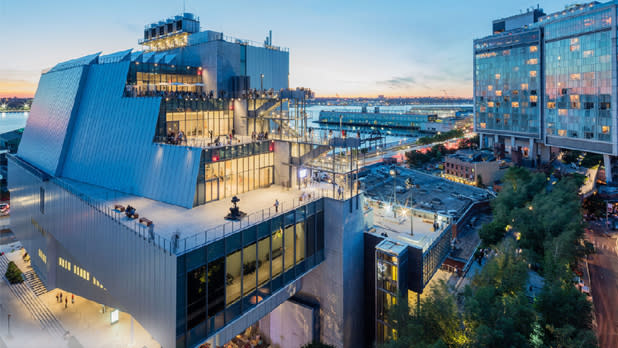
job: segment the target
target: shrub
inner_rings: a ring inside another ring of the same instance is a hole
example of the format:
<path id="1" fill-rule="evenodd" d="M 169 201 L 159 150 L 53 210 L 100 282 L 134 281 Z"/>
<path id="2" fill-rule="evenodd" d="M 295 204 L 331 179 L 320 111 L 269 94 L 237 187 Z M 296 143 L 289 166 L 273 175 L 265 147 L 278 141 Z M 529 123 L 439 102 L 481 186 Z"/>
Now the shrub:
<path id="1" fill-rule="evenodd" d="M 16 265 L 13 261 L 10 261 L 8 265 L 7 270 L 5 274 L 6 277 L 11 284 L 15 284 L 23 282 L 22 273 L 22 272 Z"/>

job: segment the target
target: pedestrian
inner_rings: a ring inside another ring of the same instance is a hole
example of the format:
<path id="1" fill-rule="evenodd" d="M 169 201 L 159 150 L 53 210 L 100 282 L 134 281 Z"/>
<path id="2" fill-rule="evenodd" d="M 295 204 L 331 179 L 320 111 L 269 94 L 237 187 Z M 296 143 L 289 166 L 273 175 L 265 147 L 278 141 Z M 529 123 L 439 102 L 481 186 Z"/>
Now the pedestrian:
<path id="1" fill-rule="evenodd" d="M 72 303 L 73 305 L 75 301 L 74 297 L 74 294 L 72 294 Z"/>
<path id="2" fill-rule="evenodd" d="M 68 297 L 65 297 L 65 310 L 68 306 Z"/>
<path id="3" fill-rule="evenodd" d="M 275 210 L 275 212 L 278 212 L 279 204 L 279 203 L 278 199 L 276 199 L 274 204 Z"/>
<path id="4" fill-rule="evenodd" d="M 62 303 L 62 301 L 63 295 L 61 291 L 60 296 L 60 303 Z"/>
<path id="5" fill-rule="evenodd" d="M 56 301 L 58 304 L 59 300 L 59 294 L 56 294 Z"/>

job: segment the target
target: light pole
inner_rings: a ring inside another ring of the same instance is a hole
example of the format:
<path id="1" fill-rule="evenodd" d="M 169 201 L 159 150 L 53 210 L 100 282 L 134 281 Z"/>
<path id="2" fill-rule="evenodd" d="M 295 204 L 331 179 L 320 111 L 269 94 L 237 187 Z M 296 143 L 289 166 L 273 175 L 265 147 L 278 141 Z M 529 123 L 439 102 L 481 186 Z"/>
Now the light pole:
<path id="1" fill-rule="evenodd" d="M 263 84 L 264 74 L 260 74 L 261 82 L 261 91 L 265 90 L 263 88 Z"/>
<path id="2" fill-rule="evenodd" d="M 396 206 L 395 206 L 397 202 L 396 199 L 396 170 L 393 168 L 391 168 L 389 172 L 389 173 L 393 178 L 393 209 L 394 217 L 396 217 Z"/>

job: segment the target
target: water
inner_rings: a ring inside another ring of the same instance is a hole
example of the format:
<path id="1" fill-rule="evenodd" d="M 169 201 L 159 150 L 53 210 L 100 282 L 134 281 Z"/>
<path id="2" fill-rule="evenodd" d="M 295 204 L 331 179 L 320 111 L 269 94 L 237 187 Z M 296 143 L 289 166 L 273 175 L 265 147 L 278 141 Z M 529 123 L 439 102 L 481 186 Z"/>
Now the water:
<path id="1" fill-rule="evenodd" d="M 0 133 L 3 133 L 25 127 L 26 123 L 29 113 L 27 112 L 12 112 L 8 113 L 2 112 L 0 115 Z"/>
<path id="2" fill-rule="evenodd" d="M 318 123 L 320 111 L 325 110 L 348 111 L 353 111 L 360 112 L 362 107 L 361 105 L 340 106 L 312 105 L 306 108 L 309 120 L 309 126 L 316 128 L 329 128 L 338 130 L 340 126 L 329 126 Z M 435 104 L 411 104 L 407 105 L 399 105 L 379 106 L 381 112 L 388 113 L 401 113 L 410 111 L 410 109 L 431 109 L 435 107 L 439 107 L 450 106 L 454 107 L 463 106 L 470 106 L 468 105 L 457 105 Z M 386 142 L 394 142 L 402 139 L 406 139 L 421 136 L 423 135 L 418 133 L 414 134 L 397 134 L 398 131 L 394 130 L 392 132 L 387 130 Z M 374 111 L 373 106 L 366 108 L 370 113 Z M 344 129 L 350 130 L 350 127 L 344 125 Z"/>

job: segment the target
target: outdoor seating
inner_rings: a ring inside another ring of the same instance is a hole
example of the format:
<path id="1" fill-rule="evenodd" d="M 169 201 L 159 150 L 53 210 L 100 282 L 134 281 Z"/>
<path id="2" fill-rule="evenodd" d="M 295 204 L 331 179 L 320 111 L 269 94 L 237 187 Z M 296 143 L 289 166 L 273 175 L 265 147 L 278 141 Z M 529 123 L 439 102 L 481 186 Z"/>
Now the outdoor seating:
<path id="1" fill-rule="evenodd" d="M 150 226 L 154 223 L 152 221 L 144 217 L 140 217 L 142 218 L 139 218 L 139 222 L 145 224 L 146 226 Z"/>
<path id="2" fill-rule="evenodd" d="M 123 212 L 125 211 L 125 207 L 124 206 L 119 204 L 115 204 L 114 206 L 114 210 L 118 211 L 119 212 Z"/>

